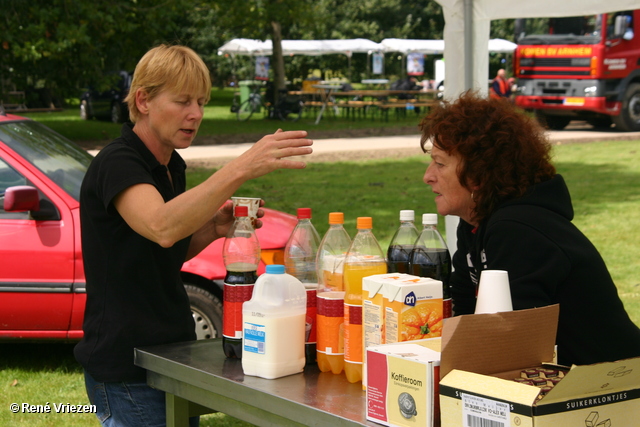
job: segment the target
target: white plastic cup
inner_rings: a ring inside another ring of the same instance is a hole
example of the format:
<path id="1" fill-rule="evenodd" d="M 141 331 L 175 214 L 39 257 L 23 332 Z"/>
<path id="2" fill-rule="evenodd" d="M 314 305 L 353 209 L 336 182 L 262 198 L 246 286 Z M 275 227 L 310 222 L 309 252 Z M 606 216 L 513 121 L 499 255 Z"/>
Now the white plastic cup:
<path id="1" fill-rule="evenodd" d="M 484 270 L 481 273 L 476 304 L 475 314 L 482 314 L 513 311 L 509 283 L 508 272 L 503 270 Z"/>
<path id="2" fill-rule="evenodd" d="M 255 224 L 257 217 L 258 210 L 260 206 L 260 202 L 261 198 L 237 197 L 231 197 L 233 203 L 234 211 L 236 206 L 248 206 L 248 215 L 251 220 L 252 224 Z"/>

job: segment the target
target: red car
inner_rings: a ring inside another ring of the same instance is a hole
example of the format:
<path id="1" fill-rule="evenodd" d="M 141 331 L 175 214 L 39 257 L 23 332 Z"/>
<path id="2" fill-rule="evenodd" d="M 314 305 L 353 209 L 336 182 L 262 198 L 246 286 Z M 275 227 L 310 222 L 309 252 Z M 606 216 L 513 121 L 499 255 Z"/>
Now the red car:
<path id="1" fill-rule="evenodd" d="M 0 340 L 19 339 L 44 339 L 79 340 L 81 336 L 86 294 L 86 287 L 82 258 L 79 217 L 79 196 L 81 184 L 92 156 L 74 143 L 38 122 L 5 113 L 0 107 Z M 222 258 L 223 239 L 219 239 L 197 256 L 183 265 L 182 274 L 196 324 L 198 339 L 219 337 L 222 330 L 222 283 L 226 272 Z M 257 231 L 262 250 L 259 274 L 263 273 L 265 264 L 283 263 L 284 246 L 297 221 L 295 216 L 265 208 L 262 228 Z"/>

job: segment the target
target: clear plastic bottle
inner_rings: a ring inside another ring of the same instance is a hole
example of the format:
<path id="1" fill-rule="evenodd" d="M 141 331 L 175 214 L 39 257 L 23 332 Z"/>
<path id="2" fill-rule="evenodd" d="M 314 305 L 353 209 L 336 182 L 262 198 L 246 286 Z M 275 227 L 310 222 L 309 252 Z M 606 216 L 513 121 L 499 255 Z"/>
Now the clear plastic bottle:
<path id="1" fill-rule="evenodd" d="M 422 223 L 424 228 L 416 241 L 410 257 L 410 273 L 416 276 L 432 278 L 443 282 L 443 318 L 447 318 L 452 316 L 452 304 L 450 287 L 451 265 L 451 255 L 443 238 L 437 228 L 437 223 L 438 219 L 437 214 L 423 214 Z"/>
<path id="2" fill-rule="evenodd" d="M 248 206 L 237 206 L 234 212 L 236 219 L 223 244 L 223 259 L 227 272 L 224 282 L 223 295 L 223 335 L 222 342 L 225 355 L 231 358 L 242 358 L 242 304 L 251 298 L 254 286 L 257 279 L 257 270 L 260 259 L 260 245 L 248 214 Z"/>
<path id="3" fill-rule="evenodd" d="M 317 306 L 316 297 L 318 286 L 318 282 L 316 270 L 316 260 L 320 239 L 319 234 L 311 222 L 312 212 L 310 208 L 298 208 L 297 213 L 298 222 L 287 242 L 284 254 L 284 260 L 287 273 L 295 277 L 304 284 L 307 291 L 307 334 L 305 352 L 307 363 L 316 363 L 316 318 Z"/>
<path id="4" fill-rule="evenodd" d="M 409 273 L 409 257 L 416 241 L 419 235 L 419 230 L 414 226 L 415 214 L 413 210 L 401 210 L 399 215 L 400 225 L 391 240 L 387 253 L 388 273 Z"/>
<path id="5" fill-rule="evenodd" d="M 329 227 L 322 240 L 319 247 L 316 261 L 317 267 L 317 275 L 319 280 L 318 293 L 325 292 L 323 299 L 318 298 L 317 326 L 317 363 L 320 371 L 325 372 L 331 371 L 335 374 L 341 373 L 344 368 L 344 347 L 343 326 L 338 324 L 343 318 L 344 285 L 343 276 L 344 260 L 351 244 L 351 239 L 344 227 L 344 214 L 340 212 L 330 212 L 329 217 Z M 321 301 L 326 306 L 321 306 Z M 337 337 L 334 332 L 338 332 Z"/>
<path id="6" fill-rule="evenodd" d="M 352 383 L 361 382 L 363 378 L 363 359 L 362 306 L 363 301 L 362 290 L 362 278 L 376 274 L 383 274 L 387 272 L 387 265 L 383 251 L 380 246 L 372 231 L 372 217 L 358 217 L 357 222 L 358 232 L 354 238 L 346 257 L 344 269 L 345 296 L 344 305 L 345 310 L 344 321 L 344 339 L 345 363 L 344 370 L 348 381 Z"/>
<path id="7" fill-rule="evenodd" d="M 271 379 L 302 372 L 305 365 L 305 330 L 306 292 L 302 283 L 294 277 L 285 273 L 284 265 L 267 265 L 265 273 L 258 278 L 251 299 L 243 304 L 243 319 L 244 324 L 242 369 L 245 375 L 258 376 L 264 378 Z"/>
<path id="8" fill-rule="evenodd" d="M 331 212 L 329 215 L 329 228 L 325 234 L 319 246 L 316 262 L 317 267 L 318 287 L 318 292 L 329 291 L 344 291 L 343 272 L 344 260 L 351 244 L 351 239 L 344 227 L 344 214 L 341 212 Z"/>

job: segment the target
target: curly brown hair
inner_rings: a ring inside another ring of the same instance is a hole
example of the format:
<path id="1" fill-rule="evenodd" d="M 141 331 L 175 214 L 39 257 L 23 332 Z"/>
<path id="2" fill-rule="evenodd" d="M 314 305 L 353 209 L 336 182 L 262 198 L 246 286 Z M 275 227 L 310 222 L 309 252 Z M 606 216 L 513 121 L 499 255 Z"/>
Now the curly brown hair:
<path id="1" fill-rule="evenodd" d="M 458 156 L 461 161 L 457 174 L 461 185 L 471 191 L 476 205 L 473 214 L 473 219 L 479 222 L 491 215 L 500 204 L 507 200 L 523 196 L 530 186 L 551 179 L 556 173 L 555 167 L 551 164 L 551 147 L 542 128 L 535 119 L 524 114 L 507 100 L 482 97 L 476 92 L 468 91 L 452 102 L 445 101 L 434 107 L 419 125 L 422 132 L 421 143 L 422 149 L 428 153 L 430 143 L 450 155 Z"/>

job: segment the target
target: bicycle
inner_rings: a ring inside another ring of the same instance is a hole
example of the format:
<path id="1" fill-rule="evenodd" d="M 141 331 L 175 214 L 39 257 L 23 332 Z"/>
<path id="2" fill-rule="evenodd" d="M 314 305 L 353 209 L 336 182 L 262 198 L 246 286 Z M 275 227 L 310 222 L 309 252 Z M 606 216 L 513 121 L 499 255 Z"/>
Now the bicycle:
<path id="1" fill-rule="evenodd" d="M 240 102 L 240 93 L 236 92 L 232 101 L 231 112 L 236 114 L 238 121 L 246 121 L 250 119 L 253 114 L 262 110 L 268 115 L 269 110 L 269 106 L 265 103 L 263 95 L 261 94 L 262 82 L 252 84 L 251 92 L 248 98 L 242 102 Z"/>
<path id="2" fill-rule="evenodd" d="M 266 84 L 267 88 L 264 95 L 260 92 L 263 85 L 262 82 L 254 84 L 251 92 L 246 100 L 240 103 L 240 94 L 238 91 L 234 96 L 231 108 L 231 112 L 236 114 L 238 121 L 247 121 L 256 113 L 262 110 L 267 118 L 278 119 L 285 121 L 298 121 L 302 115 L 304 108 L 304 103 L 301 97 L 297 95 L 288 95 L 287 89 L 281 89 L 279 98 L 277 103 L 274 107 L 272 100 L 273 96 L 273 88 L 270 82 Z"/>

